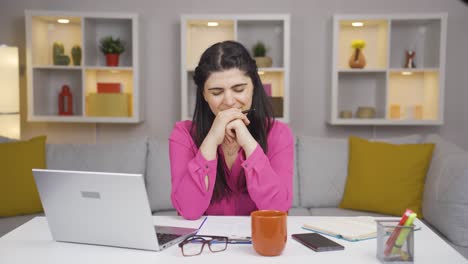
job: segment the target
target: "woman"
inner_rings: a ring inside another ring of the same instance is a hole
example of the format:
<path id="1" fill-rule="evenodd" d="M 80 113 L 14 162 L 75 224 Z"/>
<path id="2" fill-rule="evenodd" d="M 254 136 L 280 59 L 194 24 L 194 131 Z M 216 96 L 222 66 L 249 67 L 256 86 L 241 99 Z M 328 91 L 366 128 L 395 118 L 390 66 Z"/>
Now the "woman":
<path id="1" fill-rule="evenodd" d="M 256 64 L 242 44 L 232 41 L 225 41 L 213 45 L 204 52 L 195 70 L 194 79 L 197 89 L 196 103 L 193 120 L 178 122 L 170 136 L 170 154 L 172 181 L 172 190 L 171 197 L 173 205 L 181 216 L 187 219 L 197 219 L 203 215 L 248 215 L 255 210 L 271 209 L 288 211 L 292 203 L 292 189 L 294 142 L 292 133 L 288 126 L 274 119 L 270 104 L 259 77 Z"/>

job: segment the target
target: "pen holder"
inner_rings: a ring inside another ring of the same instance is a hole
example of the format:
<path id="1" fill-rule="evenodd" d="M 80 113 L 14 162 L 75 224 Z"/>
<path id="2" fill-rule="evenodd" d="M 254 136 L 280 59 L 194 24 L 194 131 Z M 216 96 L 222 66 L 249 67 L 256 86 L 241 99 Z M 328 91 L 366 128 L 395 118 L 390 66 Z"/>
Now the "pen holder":
<path id="1" fill-rule="evenodd" d="M 414 225 L 408 226 L 404 226 L 398 225 L 399 221 L 395 220 L 377 220 L 377 258 L 383 263 L 414 263 Z"/>

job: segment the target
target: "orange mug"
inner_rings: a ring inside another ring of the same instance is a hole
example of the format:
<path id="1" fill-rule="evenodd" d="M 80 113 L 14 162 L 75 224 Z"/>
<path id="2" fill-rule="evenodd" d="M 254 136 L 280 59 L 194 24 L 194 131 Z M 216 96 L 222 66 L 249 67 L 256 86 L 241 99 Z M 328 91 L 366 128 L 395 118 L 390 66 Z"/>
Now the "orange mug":
<path id="1" fill-rule="evenodd" d="M 285 212 L 273 210 L 259 210 L 251 213 L 252 242 L 254 248 L 257 253 L 264 256 L 277 256 L 281 254 L 285 246 L 287 239 L 287 213 Z"/>

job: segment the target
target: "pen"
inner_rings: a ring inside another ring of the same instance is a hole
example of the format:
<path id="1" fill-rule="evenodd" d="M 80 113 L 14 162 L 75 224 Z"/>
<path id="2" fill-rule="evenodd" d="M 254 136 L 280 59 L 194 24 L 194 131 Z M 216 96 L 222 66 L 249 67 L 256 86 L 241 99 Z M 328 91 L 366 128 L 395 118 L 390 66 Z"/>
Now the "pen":
<path id="1" fill-rule="evenodd" d="M 255 108 L 253 108 L 246 110 L 242 111 L 243 114 L 249 114 L 255 111 Z"/>
<path id="2" fill-rule="evenodd" d="M 197 235 L 198 233 L 206 221 L 208 217 L 207 215 L 204 220 L 202 222 L 198 228 Z"/>
<path id="3" fill-rule="evenodd" d="M 228 239 L 228 243 L 233 244 L 251 244 L 252 242 L 251 237 L 229 237 Z"/>

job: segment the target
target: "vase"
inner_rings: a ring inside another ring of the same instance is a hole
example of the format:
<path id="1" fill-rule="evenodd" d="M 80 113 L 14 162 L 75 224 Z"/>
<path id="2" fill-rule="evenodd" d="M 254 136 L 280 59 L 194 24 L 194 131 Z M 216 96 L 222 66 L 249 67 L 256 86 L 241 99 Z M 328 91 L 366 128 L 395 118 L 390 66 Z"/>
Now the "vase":
<path id="1" fill-rule="evenodd" d="M 255 60 L 258 68 L 262 68 L 271 67 L 272 65 L 272 58 L 267 56 L 263 57 L 254 57 Z"/>
<path id="2" fill-rule="evenodd" d="M 119 54 L 106 54 L 106 65 L 109 66 L 118 66 L 119 64 Z"/>
<path id="3" fill-rule="evenodd" d="M 362 50 L 358 48 L 356 48 L 353 53 L 349 60 L 349 66 L 352 68 L 364 68 L 365 64 L 366 66 L 366 61 L 364 56 Z"/>

